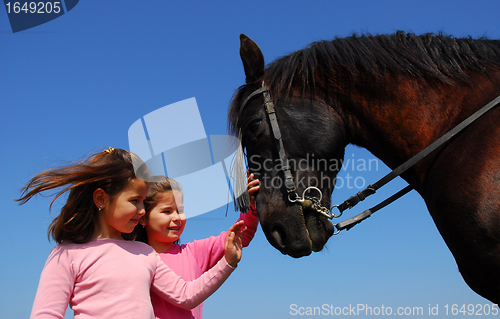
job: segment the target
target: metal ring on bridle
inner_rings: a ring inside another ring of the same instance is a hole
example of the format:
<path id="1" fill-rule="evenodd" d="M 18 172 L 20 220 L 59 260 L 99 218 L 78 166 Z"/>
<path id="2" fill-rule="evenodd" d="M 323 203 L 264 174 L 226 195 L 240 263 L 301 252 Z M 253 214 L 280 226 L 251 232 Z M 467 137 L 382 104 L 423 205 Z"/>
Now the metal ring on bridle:
<path id="1" fill-rule="evenodd" d="M 338 215 L 334 215 L 332 212 L 332 211 L 334 208 L 338 208 L 340 206 L 338 205 L 332 205 L 330 209 L 330 214 L 331 214 L 333 218 L 338 218 L 342 216 L 343 212 L 343 211 L 338 210 L 340 211 L 340 214 Z"/>
<path id="2" fill-rule="evenodd" d="M 288 194 L 288 200 L 293 203 L 298 201 L 299 199 L 297 192 L 291 192 L 289 193 Z M 293 195 L 296 197 L 293 199 L 289 196 Z"/>
<path id="3" fill-rule="evenodd" d="M 312 200 L 314 199 L 318 204 L 322 199 L 322 192 L 317 187 L 309 186 L 311 187 L 307 187 L 303 192 L 302 197 L 298 197 L 298 195 L 296 192 L 290 193 L 289 192 L 288 199 L 289 201 L 293 203 L 297 202 L 303 206 L 304 206 L 306 200 Z M 308 190 L 309 192 L 309 189 L 313 189 L 317 190 L 320 195 L 319 199 L 318 199 L 314 197 L 306 197 L 305 195 Z M 295 195 L 295 199 L 290 198 L 291 193 Z"/>
<path id="4" fill-rule="evenodd" d="M 305 198 L 305 195 L 308 190 L 311 189 L 317 190 L 320 195 L 319 200 L 318 198 L 319 203 L 322 199 L 322 193 L 320 189 L 316 187 L 312 186 L 310 186 L 306 188 L 303 193 L 302 198 Z"/>
<path id="5" fill-rule="evenodd" d="M 322 193 L 320 189 L 316 187 L 310 186 L 304 190 L 301 198 L 296 198 L 292 200 L 289 196 L 290 202 L 296 202 L 300 205 L 302 210 L 305 208 L 315 211 L 329 219 L 337 217 L 331 213 L 331 209 L 329 210 L 321 204 L 322 197 Z M 315 190 L 320 194 L 319 198 L 312 196 L 307 196 L 306 193 L 311 190 Z"/>

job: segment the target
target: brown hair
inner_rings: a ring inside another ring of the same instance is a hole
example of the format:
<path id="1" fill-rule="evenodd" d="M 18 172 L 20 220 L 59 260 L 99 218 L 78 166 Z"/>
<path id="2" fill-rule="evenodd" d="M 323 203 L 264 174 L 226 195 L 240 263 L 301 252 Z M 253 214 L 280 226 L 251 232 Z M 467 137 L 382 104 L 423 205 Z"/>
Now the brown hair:
<path id="1" fill-rule="evenodd" d="M 147 219 L 152 209 L 157 205 L 158 197 L 159 195 L 169 191 L 177 191 L 182 192 L 182 187 L 178 182 L 171 178 L 164 176 L 155 176 L 151 179 L 155 180 L 155 182 L 150 183 L 150 187 L 146 198 L 144 201 L 144 205 L 146 213 L 143 218 Z M 136 235 L 135 240 L 143 242 L 148 244 L 148 239 L 146 229 L 139 224 L 136 227 L 135 231 Z"/>
<path id="2" fill-rule="evenodd" d="M 111 148 L 102 152 L 97 153 L 78 163 L 47 170 L 33 177 L 22 190 L 22 196 L 16 200 L 24 204 L 37 194 L 51 190 L 61 188 L 55 195 L 50 204 L 50 208 L 55 200 L 65 193 L 69 191 L 68 198 L 60 213 L 51 223 L 48 229 L 48 235 L 58 243 L 66 242 L 85 243 L 91 240 L 94 235 L 98 221 L 98 210 L 93 200 L 93 194 L 96 189 L 101 188 L 108 194 L 112 196 L 117 194 L 124 189 L 129 181 L 135 178 L 146 180 L 148 172 L 146 165 L 137 166 L 138 163 L 143 163 L 136 155 L 126 150 Z"/>

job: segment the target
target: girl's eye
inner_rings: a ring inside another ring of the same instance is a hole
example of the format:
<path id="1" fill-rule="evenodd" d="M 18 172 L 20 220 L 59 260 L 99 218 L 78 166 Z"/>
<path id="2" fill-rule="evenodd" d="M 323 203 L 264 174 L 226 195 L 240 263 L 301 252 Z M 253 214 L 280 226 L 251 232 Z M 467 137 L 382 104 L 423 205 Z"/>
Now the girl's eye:
<path id="1" fill-rule="evenodd" d="M 163 213 L 168 214 L 172 213 L 171 212 L 170 210 L 166 210 L 164 211 L 163 212 Z"/>

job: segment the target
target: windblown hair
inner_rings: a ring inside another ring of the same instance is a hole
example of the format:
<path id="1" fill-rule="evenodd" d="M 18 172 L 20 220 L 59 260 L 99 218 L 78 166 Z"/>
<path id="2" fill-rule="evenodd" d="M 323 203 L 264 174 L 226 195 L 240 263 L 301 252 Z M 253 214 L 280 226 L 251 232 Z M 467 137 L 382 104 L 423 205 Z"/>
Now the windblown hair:
<path id="1" fill-rule="evenodd" d="M 331 88 L 349 86 L 356 82 L 361 82 L 363 86 L 368 86 L 390 74 L 418 78 L 450 84 L 470 82 L 466 71 L 483 72 L 487 67 L 494 66 L 500 69 L 500 41 L 484 39 L 460 38 L 431 33 L 418 36 L 400 31 L 390 35 L 366 35 L 337 38 L 332 41 L 313 42 L 305 48 L 279 58 L 267 66 L 263 79 L 268 87 L 275 102 L 281 96 L 290 96 L 295 89 L 304 95 L 332 91 Z M 230 133 L 237 136 L 239 130 L 238 115 L 243 93 L 247 89 L 245 84 L 237 90 L 232 100 L 228 117 Z"/>
<path id="2" fill-rule="evenodd" d="M 147 197 L 144 201 L 144 205 L 146 213 L 144 217 L 147 220 L 152 209 L 153 210 L 158 203 L 158 197 L 162 194 L 173 191 L 177 191 L 182 192 L 182 187 L 178 182 L 171 178 L 164 176 L 152 176 L 155 182 L 151 182 Z M 134 240 L 143 242 L 147 244 L 148 243 L 148 239 L 146 230 L 139 223 L 136 227 L 134 232 L 136 235 Z"/>
<path id="3" fill-rule="evenodd" d="M 22 190 L 22 196 L 16 200 L 24 204 L 36 195 L 51 190 L 59 189 L 50 203 L 50 208 L 55 200 L 69 191 L 68 198 L 60 213 L 51 223 L 48 229 L 48 235 L 58 243 L 66 242 L 85 243 L 91 240 L 95 233 L 98 222 L 98 210 L 93 200 L 93 194 L 95 190 L 101 188 L 109 195 L 114 196 L 124 189 L 129 181 L 136 178 L 146 180 L 148 173 L 146 165 L 138 166 L 136 165 L 143 162 L 136 155 L 120 148 L 97 153 L 78 163 L 47 170 L 33 177 Z M 134 163 L 137 168 L 134 170 Z"/>

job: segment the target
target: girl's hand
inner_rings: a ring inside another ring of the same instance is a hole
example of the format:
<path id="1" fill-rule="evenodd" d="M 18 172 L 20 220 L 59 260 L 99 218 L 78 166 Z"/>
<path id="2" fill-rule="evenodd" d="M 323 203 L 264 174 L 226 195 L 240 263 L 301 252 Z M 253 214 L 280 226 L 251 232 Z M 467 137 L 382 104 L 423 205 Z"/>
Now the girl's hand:
<path id="1" fill-rule="evenodd" d="M 244 225 L 244 221 L 241 220 L 230 227 L 226 234 L 225 243 L 225 258 L 229 265 L 236 267 L 241 258 L 242 254 L 242 247 L 243 249 L 242 240 L 244 235 L 247 229 Z"/>
<path id="2" fill-rule="evenodd" d="M 254 193 L 260 188 L 258 179 L 254 179 L 254 174 L 249 172 L 249 170 L 247 170 L 248 182 L 247 188 L 250 199 L 250 202 L 253 208 L 255 209 L 255 198 Z"/>

